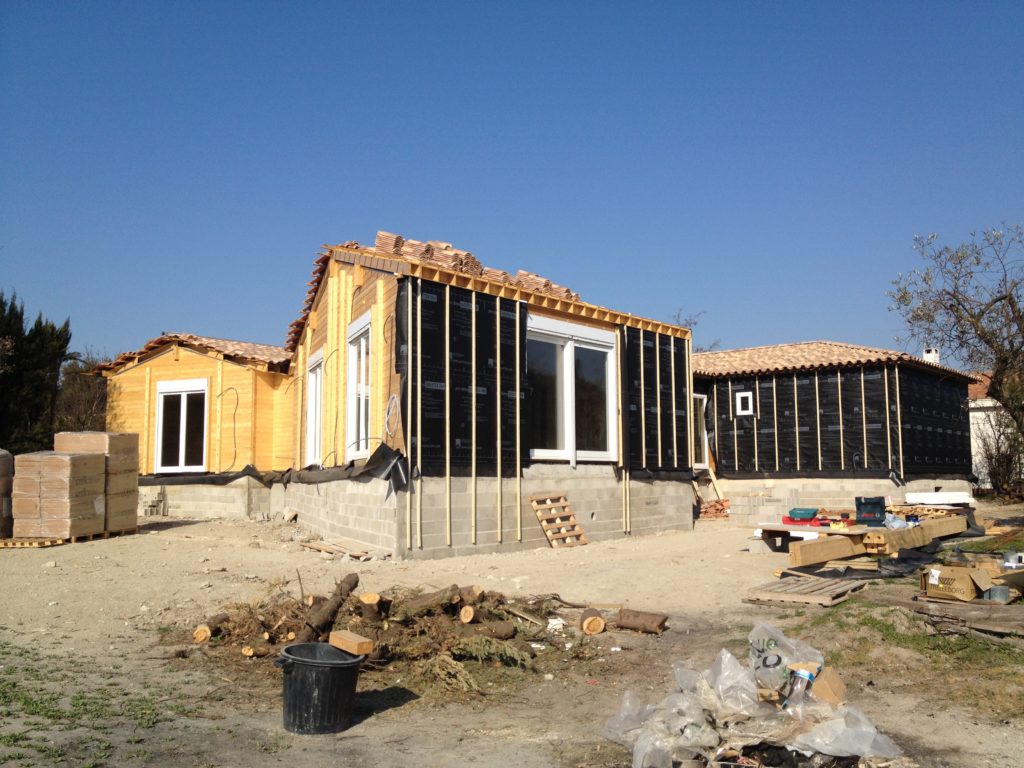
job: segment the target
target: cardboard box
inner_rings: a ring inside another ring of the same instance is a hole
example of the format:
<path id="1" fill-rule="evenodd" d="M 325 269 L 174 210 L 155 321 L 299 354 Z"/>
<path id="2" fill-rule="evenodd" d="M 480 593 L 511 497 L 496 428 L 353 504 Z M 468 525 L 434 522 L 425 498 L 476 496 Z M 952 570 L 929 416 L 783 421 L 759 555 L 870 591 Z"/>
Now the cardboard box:
<path id="1" fill-rule="evenodd" d="M 105 475 L 106 469 L 106 463 L 104 455 L 93 454 L 46 452 L 41 459 L 41 468 L 40 475 L 44 481 L 49 478 L 86 478 Z"/>
<path id="2" fill-rule="evenodd" d="M 810 694 L 813 698 L 837 707 L 845 701 L 846 693 L 846 687 L 835 669 L 830 666 L 825 666 L 811 684 Z"/>
<path id="3" fill-rule="evenodd" d="M 44 537 L 67 538 L 92 535 L 102 533 L 104 529 L 104 515 L 95 515 L 95 516 L 72 519 L 41 519 L 39 523 L 40 535 Z"/>
<path id="4" fill-rule="evenodd" d="M 929 597 L 971 601 L 977 598 L 981 593 L 992 587 L 994 582 L 988 572 L 982 568 L 936 565 L 923 568 L 920 576 L 921 590 Z"/>
<path id="5" fill-rule="evenodd" d="M 105 491 L 108 496 L 138 491 L 138 473 L 134 471 L 127 471 L 129 472 L 108 473 L 106 477 L 106 482 Z"/>
<path id="6" fill-rule="evenodd" d="M 38 519 L 40 516 L 40 500 L 38 496 L 20 497 L 12 497 L 12 516 L 16 519 L 28 520 L 33 519 Z"/>
<path id="7" fill-rule="evenodd" d="M 43 535 L 41 529 L 39 519 L 19 519 L 15 518 L 13 522 L 12 531 L 13 538 L 17 539 L 24 538 L 37 538 Z"/>
<path id="8" fill-rule="evenodd" d="M 38 477 L 26 475 L 16 475 L 13 480 L 11 497 L 16 498 L 39 498 L 41 487 L 41 481 Z"/>
<path id="9" fill-rule="evenodd" d="M 13 475 L 27 477 L 40 477 L 42 472 L 42 462 L 44 457 L 54 452 L 44 451 L 16 455 L 14 461 L 15 470 Z"/>
<path id="10" fill-rule="evenodd" d="M 71 499 L 63 498 L 50 498 L 44 497 L 40 500 L 39 517 L 46 519 L 75 519 L 102 516 L 105 511 L 105 496 L 101 493 Z"/>

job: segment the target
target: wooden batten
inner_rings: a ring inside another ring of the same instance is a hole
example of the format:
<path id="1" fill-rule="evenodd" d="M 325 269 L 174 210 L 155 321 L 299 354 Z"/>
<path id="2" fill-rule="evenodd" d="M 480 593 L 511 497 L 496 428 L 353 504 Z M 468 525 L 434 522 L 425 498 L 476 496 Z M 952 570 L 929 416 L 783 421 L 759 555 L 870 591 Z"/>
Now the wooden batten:
<path id="1" fill-rule="evenodd" d="M 641 331 L 639 335 L 639 351 L 640 397 L 641 441 L 641 466 L 645 469 L 647 465 L 646 440 L 646 409 L 645 398 L 644 345 L 643 332 Z"/>
<path id="2" fill-rule="evenodd" d="M 496 391 L 495 395 L 497 408 L 496 425 L 496 506 L 497 528 L 497 543 L 501 543 L 503 539 L 502 525 L 503 521 L 502 506 L 503 502 L 502 463 L 502 404 L 501 393 L 502 389 L 501 366 L 501 297 L 497 295 L 495 299 L 496 307 L 496 320 L 495 324 L 496 330 L 495 340 L 496 356 Z"/>
<path id="3" fill-rule="evenodd" d="M 417 426 L 416 430 L 417 436 L 416 464 L 419 471 L 416 496 L 417 506 L 416 533 L 416 548 L 423 549 L 423 519 L 422 496 L 423 492 L 422 461 L 422 333 L 422 290 L 421 282 L 417 280 L 417 321 L 416 325 L 417 387 Z"/>
<path id="4" fill-rule="evenodd" d="M 773 422 L 774 428 L 773 432 L 774 442 L 775 464 L 775 471 L 779 471 L 780 465 L 778 438 L 778 419 L 777 396 L 777 377 L 773 374 L 772 379 Z"/>
<path id="5" fill-rule="evenodd" d="M 864 366 L 861 366 L 860 371 L 861 397 L 862 426 L 863 444 L 863 466 L 866 470 L 869 465 L 868 449 L 869 445 L 868 440 L 867 415 L 866 403 L 865 376 Z"/>
<path id="6" fill-rule="evenodd" d="M 887 467 L 893 467 L 893 456 L 891 436 L 891 421 L 889 379 L 889 371 L 888 366 L 883 366 L 883 373 L 885 412 L 886 443 L 887 457 Z"/>
<path id="7" fill-rule="evenodd" d="M 677 400 L 675 368 L 675 339 L 670 338 L 670 370 L 671 374 L 670 381 L 670 389 L 672 424 L 673 466 L 676 469 L 679 465 L 678 456 L 677 422 L 678 420 L 676 412 Z"/>
<path id="8" fill-rule="evenodd" d="M 452 496 L 451 473 L 451 418 L 450 395 L 450 361 L 451 357 L 450 342 L 451 335 L 450 322 L 450 286 L 445 286 L 444 333 L 445 362 L 444 366 L 445 388 L 444 398 L 445 403 L 445 526 L 446 546 L 452 546 Z"/>
<path id="9" fill-rule="evenodd" d="M 755 376 L 755 385 L 754 396 L 755 402 L 754 406 L 753 427 L 754 463 L 755 471 L 759 471 L 759 440 L 760 410 L 760 380 L 758 376 Z"/>
<path id="10" fill-rule="evenodd" d="M 414 370 L 413 363 L 413 349 L 414 345 L 413 330 L 413 281 L 407 282 L 406 299 L 407 338 L 406 353 L 407 397 L 405 416 L 405 422 L 408 426 L 410 432 L 405 436 L 407 448 L 406 452 L 411 462 L 413 455 L 414 435 L 414 416 L 412 407 Z M 406 550 L 412 550 L 412 524 L 413 481 L 410 466 L 410 476 L 408 480 L 408 490 L 406 494 Z M 418 440 L 418 427 L 415 436 Z"/>
<path id="11" fill-rule="evenodd" d="M 842 370 L 837 368 L 836 373 L 838 413 L 839 433 L 840 461 L 840 469 L 845 471 L 845 454 L 843 413 L 842 390 Z"/>
<path id="12" fill-rule="evenodd" d="M 662 447 L 663 443 L 661 430 L 662 426 L 661 409 L 662 409 L 661 394 L 661 382 L 660 333 L 655 332 L 654 352 L 655 360 L 655 390 L 657 394 L 656 399 L 656 425 L 657 445 L 658 467 L 663 466 Z"/>
<path id="13" fill-rule="evenodd" d="M 816 371 L 814 375 L 815 387 L 815 415 L 817 442 L 817 467 L 820 472 L 823 466 L 821 440 L 820 405 L 819 382 L 818 372 Z"/>
<path id="14" fill-rule="evenodd" d="M 894 365 L 896 389 L 897 437 L 899 453 L 900 472 L 901 478 L 904 474 L 904 451 L 903 447 L 904 443 L 902 432 L 902 413 L 900 393 L 900 387 L 899 364 Z"/>
<path id="15" fill-rule="evenodd" d="M 477 521 L 478 509 L 477 486 L 477 365 L 475 340 L 477 331 L 477 298 L 473 296 L 473 311 L 471 315 L 471 336 L 474 342 L 471 346 L 471 460 L 471 467 L 470 491 L 471 499 L 471 518 L 470 522 L 471 530 L 471 544 L 477 544 Z"/>
<path id="16" fill-rule="evenodd" d="M 521 410 L 521 372 L 520 368 L 521 350 L 520 345 L 521 303 L 516 302 L 516 324 L 515 347 L 516 354 L 515 377 L 515 394 L 516 398 L 515 411 L 516 435 L 515 439 L 516 461 L 516 510 L 517 542 L 523 542 L 522 498 L 522 465 L 521 461 L 522 453 L 521 439 L 522 433 Z"/>

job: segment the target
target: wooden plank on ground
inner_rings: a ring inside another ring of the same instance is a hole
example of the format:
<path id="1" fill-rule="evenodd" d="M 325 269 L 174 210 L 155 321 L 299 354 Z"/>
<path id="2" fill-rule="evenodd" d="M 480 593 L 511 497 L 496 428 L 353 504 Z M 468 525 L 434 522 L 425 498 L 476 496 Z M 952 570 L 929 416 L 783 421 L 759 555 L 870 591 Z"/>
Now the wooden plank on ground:
<path id="1" fill-rule="evenodd" d="M 755 587 L 748 591 L 744 602 L 757 604 L 792 603 L 832 606 L 849 599 L 852 594 L 865 588 L 867 584 L 865 580 L 845 579 L 827 579 L 800 577 L 782 579 Z"/>
<path id="2" fill-rule="evenodd" d="M 797 567 L 821 563 L 844 558 L 864 555 L 867 551 L 862 541 L 863 536 L 830 536 L 808 541 L 795 541 L 790 544 L 789 563 L 791 567 Z"/>

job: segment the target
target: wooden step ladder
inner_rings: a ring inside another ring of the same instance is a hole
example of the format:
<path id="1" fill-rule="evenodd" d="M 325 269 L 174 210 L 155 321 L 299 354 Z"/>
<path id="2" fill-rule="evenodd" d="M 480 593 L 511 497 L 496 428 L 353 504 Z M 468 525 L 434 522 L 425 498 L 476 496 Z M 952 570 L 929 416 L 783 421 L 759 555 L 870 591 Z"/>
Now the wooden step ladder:
<path id="1" fill-rule="evenodd" d="M 575 518 L 566 494 L 562 492 L 551 492 L 543 494 L 531 495 L 529 499 L 544 533 L 553 548 L 570 547 L 588 544 L 583 530 Z"/>

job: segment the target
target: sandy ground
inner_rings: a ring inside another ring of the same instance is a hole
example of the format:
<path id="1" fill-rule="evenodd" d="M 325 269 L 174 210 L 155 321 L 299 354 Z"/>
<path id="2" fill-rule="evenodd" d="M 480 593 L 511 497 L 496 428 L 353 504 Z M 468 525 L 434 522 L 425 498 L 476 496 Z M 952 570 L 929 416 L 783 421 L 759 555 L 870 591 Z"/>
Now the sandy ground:
<path id="1" fill-rule="evenodd" d="M 421 561 L 361 563 L 332 559 L 299 546 L 302 530 L 287 524 L 165 519 L 143 525 L 140 534 L 44 549 L 0 549 L 0 637 L 10 658 L 0 658 L 0 668 L 51 666 L 55 685 L 74 685 L 120 697 L 146 696 L 156 702 L 191 700 L 195 705 L 144 730 L 106 732 L 86 760 L 86 747 L 74 743 L 75 733 L 48 733 L 45 738 L 64 750 L 64 762 L 28 751 L 11 764 L 225 766 L 254 764 L 348 765 L 498 765 L 514 759 L 520 768 L 555 766 L 626 766 L 629 755 L 599 735 L 627 688 L 657 700 L 671 688 L 671 663 L 681 659 L 702 670 L 723 646 L 740 647 L 751 628 L 759 622 L 778 623 L 780 609 L 745 605 L 741 599 L 750 586 L 773 580 L 772 571 L 786 564 L 785 555 L 745 552 L 750 532 L 721 521 L 699 522 L 694 531 L 591 544 L 586 547 Z M 608 633 L 595 645 L 595 660 L 580 671 L 567 662 L 564 672 L 515 692 L 441 704 L 419 700 L 397 679 L 357 698 L 354 727 L 333 736 L 297 736 L 282 729 L 278 687 L 265 670 L 248 681 L 245 667 L 229 670 L 171 658 L 164 638 L 174 629 L 189 628 L 227 603 L 255 599 L 279 584 L 297 593 L 300 575 L 304 591 L 328 593 L 337 579 L 349 572 L 359 573 L 361 591 L 379 591 L 398 585 L 439 588 L 452 583 L 477 584 L 512 595 L 557 593 L 567 601 L 624 605 L 671 614 L 670 629 L 660 637 Z M 849 698 L 923 766 L 1013 766 L 1024 753 L 1024 734 L 1019 719 L 1002 721 L 959 708 L 954 690 L 944 702 L 915 693 L 914 688 L 895 684 L 851 689 Z M 0 708 L 0 736 L 19 726 L 32 733 L 33 723 L 4 723 Z"/>

